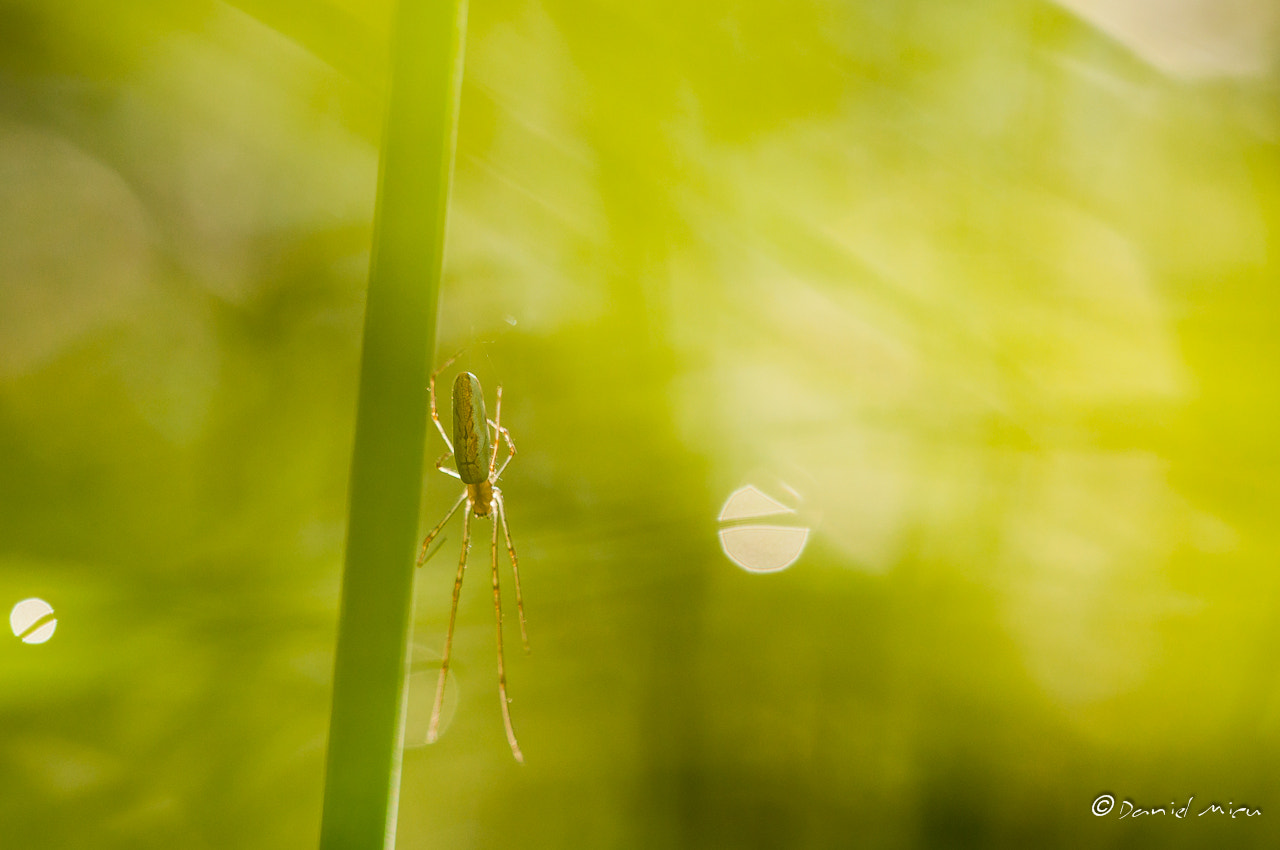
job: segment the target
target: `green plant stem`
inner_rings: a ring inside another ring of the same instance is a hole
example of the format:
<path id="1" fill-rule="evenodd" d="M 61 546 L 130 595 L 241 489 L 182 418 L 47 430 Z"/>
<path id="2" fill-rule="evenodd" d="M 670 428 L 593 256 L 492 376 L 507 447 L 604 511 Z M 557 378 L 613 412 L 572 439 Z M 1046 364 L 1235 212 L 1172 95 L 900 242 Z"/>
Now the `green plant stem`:
<path id="1" fill-rule="evenodd" d="M 427 409 L 425 389 L 433 350 L 465 28 L 465 0 L 400 0 L 393 32 L 391 85 L 383 141 L 350 484 L 347 541 L 337 645 L 320 844 L 321 850 L 380 850 L 393 846 L 403 727 L 402 711 L 407 639 L 412 614 L 413 562 L 419 515 Z"/>

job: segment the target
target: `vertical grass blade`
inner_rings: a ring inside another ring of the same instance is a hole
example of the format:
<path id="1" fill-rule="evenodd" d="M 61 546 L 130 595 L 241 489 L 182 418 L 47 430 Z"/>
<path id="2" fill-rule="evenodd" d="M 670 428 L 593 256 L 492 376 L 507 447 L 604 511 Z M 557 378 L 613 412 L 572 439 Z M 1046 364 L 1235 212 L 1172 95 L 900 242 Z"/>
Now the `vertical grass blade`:
<path id="1" fill-rule="evenodd" d="M 380 850 L 393 846 L 402 736 L 402 706 L 427 412 L 425 391 L 433 349 L 465 27 L 465 0 L 401 0 L 392 33 L 392 73 L 382 149 L 349 497 L 349 512 L 320 843 L 321 850 Z"/>

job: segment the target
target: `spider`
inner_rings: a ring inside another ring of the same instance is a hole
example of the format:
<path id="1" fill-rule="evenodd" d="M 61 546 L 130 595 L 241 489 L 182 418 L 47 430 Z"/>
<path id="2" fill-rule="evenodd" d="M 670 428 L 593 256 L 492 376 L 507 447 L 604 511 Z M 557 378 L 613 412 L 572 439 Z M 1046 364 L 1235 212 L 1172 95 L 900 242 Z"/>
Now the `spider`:
<path id="1" fill-rule="evenodd" d="M 500 424 L 502 387 L 497 388 L 494 420 L 487 419 L 481 385 L 474 374 L 465 371 L 457 375 L 452 390 L 454 441 L 447 435 L 438 415 L 435 390 L 436 378 L 459 356 L 455 354 L 431 375 L 429 383 L 431 418 L 449 450 L 436 461 L 437 470 L 460 480 L 466 487 L 444 518 L 424 539 L 417 561 L 419 568 L 425 563 L 431 542 L 465 502 L 461 554 L 454 584 L 451 610 L 436 694 L 427 732 L 427 742 L 434 742 L 437 738 L 460 593 L 470 544 L 470 520 L 472 515 L 491 518 L 493 525 L 491 544 L 492 585 L 496 622 L 499 697 L 506 734 L 515 761 L 523 763 L 523 757 L 517 741 L 510 716 L 503 659 L 502 622 L 498 567 L 498 527 L 500 522 L 513 571 L 521 634 L 526 653 L 528 645 L 516 554 L 511 540 L 502 494 L 496 483 L 516 453 L 509 431 Z M 497 462 L 499 438 L 506 439 L 508 455 L 499 468 Z M 456 470 L 443 465 L 452 455 Z"/>

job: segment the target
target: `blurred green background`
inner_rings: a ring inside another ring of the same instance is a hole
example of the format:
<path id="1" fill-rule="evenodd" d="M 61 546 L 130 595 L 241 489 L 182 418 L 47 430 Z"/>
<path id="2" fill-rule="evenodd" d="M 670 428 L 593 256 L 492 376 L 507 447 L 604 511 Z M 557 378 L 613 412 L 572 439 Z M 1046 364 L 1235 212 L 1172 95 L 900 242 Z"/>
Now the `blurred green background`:
<path id="1" fill-rule="evenodd" d="M 419 574 L 398 839 L 400 848 L 1265 847 L 1280 841 L 1279 559 L 1280 423 L 1280 7 L 1265 0 L 670 2 L 472 0 L 438 349 L 504 392 L 503 418 L 521 451 L 503 480 L 534 650 L 523 656 L 508 595 L 508 678 L 526 766 L 512 762 L 498 708 L 484 521 L 459 616 L 449 723 L 439 743 L 423 747 L 461 527 Z M 0 1 L 0 610 L 35 595 L 54 605 L 59 628 L 46 645 L 0 641 L 0 846 L 34 848 L 310 848 L 318 835 L 361 325 L 386 74 L 390 3 Z M 810 543 L 788 570 L 766 575 L 739 569 L 720 548 L 717 517 L 729 493 L 747 484 L 798 506 Z M 1189 819 L 1094 817 L 1089 806 L 1104 791 L 1147 808 L 1196 795 Z M 453 503 L 457 482 L 425 474 L 424 531 Z M 1262 809 L 1252 820 L 1193 815 L 1212 800 Z"/>

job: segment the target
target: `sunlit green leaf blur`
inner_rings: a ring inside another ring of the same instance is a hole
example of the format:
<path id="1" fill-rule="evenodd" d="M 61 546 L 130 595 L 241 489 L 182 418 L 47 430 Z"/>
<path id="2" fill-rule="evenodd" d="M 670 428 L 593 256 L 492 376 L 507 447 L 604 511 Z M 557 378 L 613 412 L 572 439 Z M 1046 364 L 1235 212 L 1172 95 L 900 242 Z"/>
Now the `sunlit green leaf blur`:
<path id="1" fill-rule="evenodd" d="M 527 764 L 512 761 L 498 706 L 488 520 L 476 520 L 440 741 L 424 744 L 462 534 L 458 519 L 418 577 L 397 841 L 398 848 L 1273 847 L 1280 838 L 1280 287 L 1280 8 L 1267 0 L 985 0 L 614 1 L 471 0 L 437 354 L 503 392 L 502 417 L 519 452 L 502 479 L 532 646 L 521 652 L 509 569 L 503 563 L 509 705 Z M 391 2 L 275 0 L 0 1 L 0 613 L 33 596 L 52 606 L 58 627 L 45 644 L 0 632 L 0 846 L 19 848 L 314 848 L 318 839 L 362 323 L 387 76 Z M 736 491 L 781 507 L 755 524 L 810 529 L 793 564 L 725 505 Z M 462 491 L 430 466 L 424 472 L 424 534 Z M 1094 815 L 1100 794 L 1147 809 L 1195 798 L 1190 817 Z M 1212 801 L 1261 809 L 1258 817 L 1196 816 Z M 446 450 L 430 429 L 428 460 Z"/>

